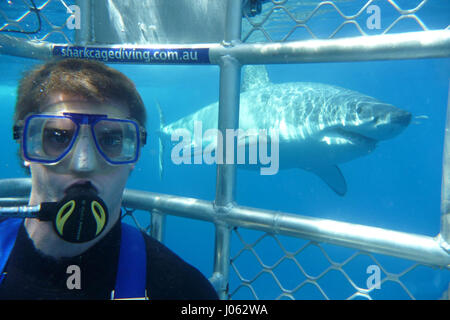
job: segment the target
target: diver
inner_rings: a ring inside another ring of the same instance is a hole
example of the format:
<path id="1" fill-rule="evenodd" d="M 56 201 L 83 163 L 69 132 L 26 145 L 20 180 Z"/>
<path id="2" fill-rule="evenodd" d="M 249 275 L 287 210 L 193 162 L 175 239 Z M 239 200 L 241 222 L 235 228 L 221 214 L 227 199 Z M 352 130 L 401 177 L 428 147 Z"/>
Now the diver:
<path id="1" fill-rule="evenodd" d="M 72 59 L 47 62 L 28 72 L 20 81 L 15 109 L 13 134 L 20 147 L 20 155 L 31 174 L 31 192 L 28 206 L 3 211 L 0 218 L 0 299 L 109 299 L 113 298 L 184 299 L 218 299 L 216 292 L 208 280 L 195 268 L 188 264 L 162 244 L 134 227 L 121 222 L 121 207 L 122 195 L 128 178 L 138 160 L 141 149 L 146 142 L 146 112 L 143 102 L 132 81 L 120 72 L 99 62 Z M 75 266 L 79 272 L 78 286 L 71 285 L 70 272 Z"/>

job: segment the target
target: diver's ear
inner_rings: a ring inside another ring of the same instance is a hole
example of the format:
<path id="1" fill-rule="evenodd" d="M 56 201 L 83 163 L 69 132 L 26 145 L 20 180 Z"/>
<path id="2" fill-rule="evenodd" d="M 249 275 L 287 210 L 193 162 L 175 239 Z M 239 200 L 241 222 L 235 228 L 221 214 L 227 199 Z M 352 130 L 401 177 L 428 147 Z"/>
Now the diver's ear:
<path id="1" fill-rule="evenodd" d="M 24 161 L 23 164 L 24 166 L 29 168 L 31 164 L 30 162 L 26 161 Z"/>

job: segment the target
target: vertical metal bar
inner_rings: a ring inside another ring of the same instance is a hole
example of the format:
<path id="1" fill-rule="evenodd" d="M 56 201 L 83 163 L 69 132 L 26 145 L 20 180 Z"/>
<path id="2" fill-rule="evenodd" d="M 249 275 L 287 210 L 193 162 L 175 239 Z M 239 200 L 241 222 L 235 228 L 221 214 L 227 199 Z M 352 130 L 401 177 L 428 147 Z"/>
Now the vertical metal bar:
<path id="1" fill-rule="evenodd" d="M 239 125 L 239 99 L 240 69 L 240 65 L 238 61 L 232 57 L 228 56 L 221 57 L 221 63 L 219 99 L 218 129 L 222 134 L 225 141 L 227 129 L 237 129 Z M 235 164 L 226 164 L 227 154 L 226 141 L 218 142 L 217 145 L 223 147 L 223 154 L 224 164 L 218 164 L 217 167 L 216 193 L 215 204 L 220 207 L 224 207 L 230 204 L 234 201 L 235 193 L 235 173 L 236 169 Z M 219 134 L 218 139 L 221 138 Z"/>
<path id="2" fill-rule="evenodd" d="M 237 129 L 239 124 L 240 64 L 236 59 L 228 55 L 223 55 L 220 60 L 220 79 L 219 102 L 218 129 L 226 138 L 226 129 Z M 216 225 L 214 268 L 213 276 L 211 280 L 215 286 L 220 299 L 228 299 L 228 283 L 231 227 L 224 223 L 218 222 Z M 234 164 L 217 164 L 217 174 L 215 206 L 218 215 L 227 213 L 227 207 L 231 206 L 234 200 L 235 192 L 235 187 L 236 169 Z M 241 24 L 242 14 L 242 0 L 228 0 L 227 6 L 225 31 L 224 38 L 224 45 L 228 46 L 240 41 Z M 223 148 L 223 158 L 225 163 L 226 158 L 226 148 Z M 218 142 L 218 146 L 226 144 Z"/>
<path id="3" fill-rule="evenodd" d="M 164 234 L 166 215 L 160 211 L 156 209 L 153 209 L 151 213 L 151 236 L 160 242 L 164 242 Z"/>
<path id="4" fill-rule="evenodd" d="M 222 224 L 218 224 L 220 225 L 216 225 L 215 242 L 214 267 L 214 271 L 212 276 L 210 280 L 217 292 L 221 300 L 228 299 L 228 289 L 229 266 L 230 246 L 231 230 L 229 226 Z"/>
<path id="5" fill-rule="evenodd" d="M 92 39 L 92 26 L 91 22 L 93 9 L 91 11 L 91 1 L 87 0 L 76 0 L 76 4 L 80 9 L 80 29 L 75 29 L 75 43 L 78 45 L 86 45 L 90 43 Z"/>
<path id="6" fill-rule="evenodd" d="M 240 41 L 241 36 L 242 14 L 242 2 L 245 0 L 228 0 L 225 25 L 224 43 L 230 43 L 234 41 Z"/>
<path id="7" fill-rule="evenodd" d="M 447 114 L 444 145 L 443 160 L 442 186 L 441 193 L 441 228 L 440 232 L 441 238 L 441 246 L 448 251 L 450 251 L 450 82 L 449 84 L 448 103 L 447 110 Z"/>
<path id="8" fill-rule="evenodd" d="M 240 72 L 240 65 L 238 61 L 229 55 L 221 56 L 220 63 L 220 79 L 219 102 L 218 128 L 224 138 L 226 135 L 226 129 L 234 129 L 238 128 L 239 116 Z M 217 167 L 216 206 L 225 206 L 231 203 L 234 199 L 235 171 L 235 165 L 219 164 Z M 241 0 L 229 0 L 228 2 L 225 37 L 225 43 L 230 43 L 240 40 L 240 33 L 242 10 L 242 5 Z M 226 148 L 223 149 L 223 159 L 226 160 Z M 223 142 L 222 146 L 226 145 Z"/>

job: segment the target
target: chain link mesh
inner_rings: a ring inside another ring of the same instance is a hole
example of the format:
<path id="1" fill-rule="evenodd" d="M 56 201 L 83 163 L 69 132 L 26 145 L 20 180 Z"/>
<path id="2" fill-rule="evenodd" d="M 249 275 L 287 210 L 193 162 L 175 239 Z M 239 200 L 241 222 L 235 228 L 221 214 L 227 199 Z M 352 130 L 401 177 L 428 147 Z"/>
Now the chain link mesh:
<path id="1" fill-rule="evenodd" d="M 241 228 L 234 228 L 232 232 L 230 266 L 229 299 L 259 300 L 338 299 L 365 299 L 369 300 L 380 299 L 429 299 L 431 293 L 435 295 L 438 284 L 449 278 L 449 269 L 441 269 L 402 259 L 311 241 Z M 150 213 L 123 207 L 122 219 L 151 235 Z M 448 288 L 442 288 L 441 299 L 448 299 Z"/>
<path id="2" fill-rule="evenodd" d="M 132 224 L 134 224 L 137 228 L 151 236 L 151 225 L 150 221 L 151 221 L 149 212 L 142 211 L 138 211 L 132 208 L 130 208 L 122 207 L 122 215 L 121 217 L 122 221 Z"/>
<path id="3" fill-rule="evenodd" d="M 74 30 L 67 28 L 67 21 L 71 15 L 69 7 L 75 4 L 75 0 L 4 0 L 0 2 L 0 33 L 28 39 L 28 40 L 43 41 L 54 43 L 62 43 L 73 44 L 75 36 Z"/>
<path id="4" fill-rule="evenodd" d="M 248 230 L 236 227 L 233 231 L 229 299 L 350 299 L 419 299 L 428 298 L 437 282 L 443 277 L 448 277 L 450 271 L 437 269 L 414 262 L 331 245 L 298 239 L 293 239 L 268 233 L 256 232 L 248 234 Z"/>
<path id="5" fill-rule="evenodd" d="M 448 29 L 450 25 L 448 20 L 443 24 L 436 23 L 428 16 L 426 22 L 418 13 L 427 10 L 435 2 L 431 0 L 409 1 L 394 0 L 380 1 L 373 0 L 363 1 L 349 1 L 345 0 L 325 1 L 314 0 L 308 1 L 271 0 L 263 4 L 261 14 L 252 17 L 244 11 L 242 41 L 247 42 L 281 42 L 297 40 L 322 39 L 391 33 Z M 375 24 L 375 17 L 379 18 L 380 24 Z"/>
<path id="6" fill-rule="evenodd" d="M 437 23 L 428 17 L 421 17 L 420 13 L 429 9 L 435 1 L 431 0 L 415 0 L 411 1 L 397 0 L 381 1 L 377 0 L 357 1 L 340 0 L 328 1 L 312 0 L 308 1 L 288 0 L 272 0 L 263 2 L 261 13 L 253 16 L 248 12 L 244 10 L 242 37 L 243 42 L 281 42 L 297 40 L 338 38 L 336 37 L 382 34 L 411 31 L 421 31 L 445 29 L 450 29 L 449 22 Z M 0 2 L 0 32 L 13 31 L 8 33 L 20 37 L 25 37 L 31 40 L 73 44 L 74 40 L 74 30 L 68 30 L 66 23 L 70 15 L 69 6 L 75 4 L 75 0 L 5 0 Z M 373 15 L 379 15 L 381 26 L 368 26 L 372 23 Z"/>

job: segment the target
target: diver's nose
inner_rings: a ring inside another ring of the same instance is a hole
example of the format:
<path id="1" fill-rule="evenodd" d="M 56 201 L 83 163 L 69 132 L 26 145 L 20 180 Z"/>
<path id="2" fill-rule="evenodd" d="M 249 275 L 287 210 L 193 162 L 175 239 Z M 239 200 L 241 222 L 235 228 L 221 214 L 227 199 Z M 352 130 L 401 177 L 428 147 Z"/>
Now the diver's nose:
<path id="1" fill-rule="evenodd" d="M 76 140 L 71 153 L 70 166 L 71 170 L 77 172 L 90 172 L 98 168 L 98 157 L 94 141 L 87 126 L 81 126 L 79 134 Z"/>

